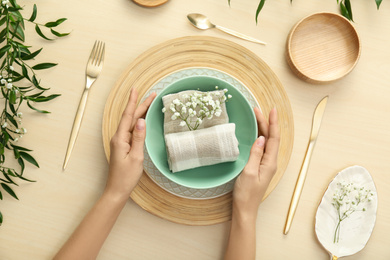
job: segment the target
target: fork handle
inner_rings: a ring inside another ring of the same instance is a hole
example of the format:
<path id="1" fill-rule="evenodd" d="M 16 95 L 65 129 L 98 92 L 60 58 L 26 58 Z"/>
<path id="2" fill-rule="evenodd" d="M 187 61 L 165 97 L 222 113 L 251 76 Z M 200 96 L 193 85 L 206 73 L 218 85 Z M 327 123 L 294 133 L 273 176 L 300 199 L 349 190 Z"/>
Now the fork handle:
<path id="1" fill-rule="evenodd" d="M 216 28 L 224 32 L 239 38 L 264 45 L 266 45 L 266 43 L 257 39 L 251 37 L 235 31 L 221 26 L 216 25 L 215 29 Z"/>
<path id="2" fill-rule="evenodd" d="M 65 160 L 63 166 L 64 171 L 68 163 L 75 143 L 79 132 L 84 113 L 86 105 L 89 92 L 89 88 L 85 88 L 81 98 L 80 101 L 76 115 L 74 121 L 69 141 L 66 153 Z"/>

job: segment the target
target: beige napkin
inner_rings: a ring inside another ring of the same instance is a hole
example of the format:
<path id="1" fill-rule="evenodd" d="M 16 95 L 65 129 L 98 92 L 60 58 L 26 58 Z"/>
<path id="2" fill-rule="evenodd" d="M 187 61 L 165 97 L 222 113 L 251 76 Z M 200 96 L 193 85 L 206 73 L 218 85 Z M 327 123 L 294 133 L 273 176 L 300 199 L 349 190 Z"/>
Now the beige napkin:
<path id="1" fill-rule="evenodd" d="M 183 95 L 190 95 L 195 92 L 200 93 L 205 93 L 203 92 L 191 90 L 187 91 L 183 91 L 178 93 L 166 95 L 162 99 L 165 110 L 164 117 L 164 134 L 175 133 L 180 132 L 189 131 L 188 126 L 179 126 L 180 120 L 171 120 L 173 113 L 170 109 L 170 105 L 174 99 L 178 99 L 184 103 Z M 222 111 L 219 117 L 214 116 L 212 119 L 205 118 L 202 123 L 198 128 L 199 129 L 207 128 L 216 125 L 229 123 L 229 120 L 227 112 L 225 102 L 220 105 Z M 215 92 L 219 92 L 220 96 L 224 96 L 224 90 L 217 90 L 215 91 L 211 91 L 211 93 Z M 195 111 L 199 112 L 199 108 L 196 108 Z"/>
<path id="2" fill-rule="evenodd" d="M 168 156 L 168 163 L 171 171 L 176 172 L 198 167 L 203 166 L 216 164 L 224 162 L 234 161 L 239 157 L 238 141 L 235 135 L 235 123 L 230 123 L 228 124 L 222 124 L 199 130 L 167 134 L 165 138 Z"/>

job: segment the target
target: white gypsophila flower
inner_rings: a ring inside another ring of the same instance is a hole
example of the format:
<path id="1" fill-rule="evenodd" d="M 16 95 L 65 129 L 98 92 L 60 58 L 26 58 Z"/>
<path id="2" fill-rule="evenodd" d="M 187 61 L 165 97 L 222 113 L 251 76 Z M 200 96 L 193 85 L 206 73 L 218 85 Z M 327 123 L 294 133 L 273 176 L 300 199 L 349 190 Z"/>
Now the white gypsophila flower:
<path id="1" fill-rule="evenodd" d="M 174 115 L 174 116 L 179 117 L 180 115 L 180 113 L 179 112 L 175 112 Z"/>
<path id="2" fill-rule="evenodd" d="M 233 96 L 229 94 L 227 97 L 229 98 L 227 99 L 231 99 L 232 97 Z"/>
<path id="3" fill-rule="evenodd" d="M 228 91 L 229 90 L 225 88 L 223 91 L 225 92 L 223 93 L 227 93 Z"/>
<path id="4" fill-rule="evenodd" d="M 3 123 L 2 128 L 6 128 L 8 125 L 7 121 L 6 123 L 5 121 L 4 124 Z"/>
<path id="5" fill-rule="evenodd" d="M 12 82 L 12 79 L 10 78 L 6 81 L 11 82 Z"/>
<path id="6" fill-rule="evenodd" d="M 188 94 L 183 94 L 182 97 L 183 99 L 187 99 L 189 97 Z"/>
<path id="7" fill-rule="evenodd" d="M 3 86 L 4 85 L 8 82 L 4 79 L 1 79 L 0 82 Z"/>
<path id="8" fill-rule="evenodd" d="M 12 83 L 8 83 L 6 87 L 8 88 L 6 89 L 12 89 L 13 86 Z"/>
<path id="9" fill-rule="evenodd" d="M 166 110 L 165 106 L 162 110 L 163 114 L 164 112 L 165 114 Z"/>
<path id="10" fill-rule="evenodd" d="M 200 118 L 197 118 L 197 123 L 200 124 L 204 121 Z"/>
<path id="11" fill-rule="evenodd" d="M 185 121 L 181 121 L 180 124 L 180 126 L 184 127 L 185 125 L 186 127 L 186 122 Z"/>
<path id="12" fill-rule="evenodd" d="M 15 131 L 16 133 L 20 133 L 20 129 L 16 129 Z"/>
<path id="13" fill-rule="evenodd" d="M 14 142 L 18 142 L 18 140 L 20 139 L 16 138 L 15 137 Z"/>
<path id="14" fill-rule="evenodd" d="M 9 66 L 10 70 L 13 71 L 14 71 L 14 67 L 13 66 Z"/>
<path id="15" fill-rule="evenodd" d="M 191 104 L 194 109 L 197 107 L 197 102 L 192 102 L 192 104 Z"/>
<path id="16" fill-rule="evenodd" d="M 220 93 L 219 92 L 215 92 L 214 95 L 218 97 L 219 95 L 220 97 Z"/>
<path id="17" fill-rule="evenodd" d="M 183 114 L 185 114 L 187 112 L 187 108 L 184 106 L 183 105 L 181 112 Z"/>
<path id="18" fill-rule="evenodd" d="M 217 91 L 219 87 L 217 86 L 215 86 L 215 88 Z"/>
<path id="19" fill-rule="evenodd" d="M 178 118 L 174 115 L 172 115 L 171 118 L 171 120 L 176 120 Z"/>
<path id="20" fill-rule="evenodd" d="M 175 107 L 173 103 L 170 104 L 170 109 L 172 112 L 176 112 L 176 111 Z"/>
<path id="21" fill-rule="evenodd" d="M 181 103 L 179 99 L 175 99 L 171 102 L 175 105 L 179 105 Z"/>
<path id="22" fill-rule="evenodd" d="M 27 129 L 26 128 L 22 128 L 22 131 L 25 135 L 27 133 Z"/>
<path id="23" fill-rule="evenodd" d="M 189 107 L 193 104 L 190 102 L 186 102 L 185 105 L 187 107 Z"/>
<path id="24" fill-rule="evenodd" d="M 217 117 L 219 117 L 221 114 L 221 112 L 217 111 L 216 111 L 214 115 Z"/>

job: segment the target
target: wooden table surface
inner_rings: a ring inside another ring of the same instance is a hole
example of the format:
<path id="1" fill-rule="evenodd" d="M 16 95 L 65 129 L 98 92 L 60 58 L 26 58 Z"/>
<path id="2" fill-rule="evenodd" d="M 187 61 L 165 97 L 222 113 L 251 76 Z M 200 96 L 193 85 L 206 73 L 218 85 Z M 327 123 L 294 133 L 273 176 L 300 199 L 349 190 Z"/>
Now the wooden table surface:
<path id="1" fill-rule="evenodd" d="M 62 17 L 70 19 L 60 27 L 64 31 L 71 31 L 71 35 L 51 43 L 35 36 L 33 26 L 27 26 L 27 43 L 37 48 L 42 46 L 43 50 L 36 62 L 59 62 L 56 68 L 38 73 L 43 84 L 51 87 L 51 93 L 61 93 L 62 97 L 39 106 L 53 113 L 46 115 L 36 114 L 23 107 L 23 125 L 29 131 L 19 144 L 34 149 L 33 155 L 41 165 L 40 169 L 28 167 L 26 176 L 38 181 L 32 184 L 23 182 L 15 190 L 20 200 L 16 201 L 6 194 L 0 203 L 5 222 L 0 228 L 0 259 L 51 259 L 100 195 L 105 184 L 108 167 L 102 144 L 102 115 L 108 94 L 127 65 L 143 52 L 155 45 L 174 38 L 192 35 L 204 35 L 218 37 L 236 42 L 252 51 L 265 61 L 279 77 L 290 99 L 294 115 L 295 133 L 293 153 L 287 169 L 280 183 L 260 207 L 257 226 L 257 259 L 329 259 L 328 254 L 317 241 L 314 230 L 314 220 L 316 209 L 325 189 L 337 172 L 351 165 L 361 165 L 369 170 L 376 184 L 379 200 L 376 226 L 366 247 L 356 255 L 344 259 L 390 259 L 389 239 L 390 227 L 390 115 L 390 51 L 388 47 L 390 40 L 390 2 L 385 0 L 378 12 L 374 1 L 352 1 L 355 24 L 362 43 L 361 57 L 355 69 L 346 77 L 333 83 L 322 85 L 309 84 L 296 77 L 288 67 L 285 57 L 286 38 L 294 24 L 309 14 L 325 11 L 339 13 L 336 0 L 293 0 L 267 1 L 256 25 L 254 18 L 258 0 L 232 0 L 230 8 L 227 0 L 171 0 L 159 7 L 147 8 L 139 6 L 129 0 L 106 1 L 44 0 L 38 2 L 38 21 L 45 22 Z M 197 227 L 175 224 L 150 214 L 129 200 L 101 251 L 98 259 L 221 259 L 227 243 L 229 223 Z M 91 91 L 80 134 L 67 169 L 62 172 L 62 165 L 73 120 L 84 85 L 85 65 L 95 39 L 106 41 L 106 60 L 103 72 Z M 287 236 L 282 233 L 290 200 L 305 152 L 309 136 L 313 111 L 319 100 L 326 95 L 330 96 L 304 188 L 291 230 Z M 266 41 L 268 45 L 262 46 L 232 37 L 216 30 L 200 31 L 189 24 L 185 15 L 192 12 L 207 14 L 214 23 Z M 24 16 L 29 17 L 34 1 L 27 0 L 19 3 L 25 6 Z"/>

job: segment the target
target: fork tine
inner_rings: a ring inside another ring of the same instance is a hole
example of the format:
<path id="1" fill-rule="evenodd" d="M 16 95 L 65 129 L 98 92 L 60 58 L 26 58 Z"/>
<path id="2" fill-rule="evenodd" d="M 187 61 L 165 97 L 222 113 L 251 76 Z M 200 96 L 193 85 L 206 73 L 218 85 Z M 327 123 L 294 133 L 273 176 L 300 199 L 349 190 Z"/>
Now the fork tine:
<path id="1" fill-rule="evenodd" d="M 97 49 L 98 41 L 95 41 L 94 45 L 89 58 L 88 63 L 93 63 L 93 62 L 95 55 Z"/>
<path id="2" fill-rule="evenodd" d="M 97 65 L 101 66 L 99 65 L 104 63 L 105 51 L 105 43 L 103 43 L 102 51 L 99 59 L 99 64 Z"/>

